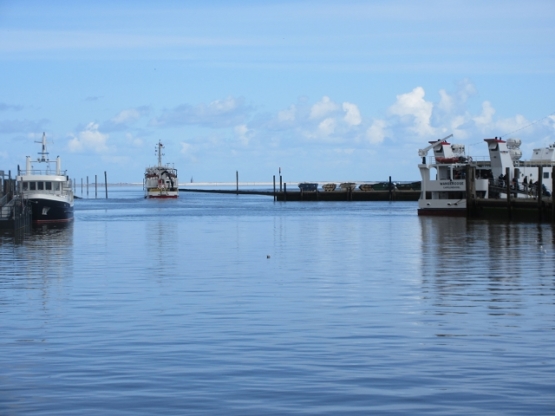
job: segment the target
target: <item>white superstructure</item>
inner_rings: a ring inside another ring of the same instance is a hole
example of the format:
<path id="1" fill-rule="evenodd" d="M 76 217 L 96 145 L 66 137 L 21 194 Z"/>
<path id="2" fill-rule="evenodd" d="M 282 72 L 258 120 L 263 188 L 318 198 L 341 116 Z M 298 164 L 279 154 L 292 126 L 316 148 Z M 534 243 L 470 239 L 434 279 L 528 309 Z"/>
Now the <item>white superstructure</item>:
<path id="1" fill-rule="evenodd" d="M 177 169 L 168 165 L 163 165 L 162 160 L 164 145 L 159 141 L 156 146 L 156 151 L 158 158 L 158 164 L 155 166 L 147 167 L 145 171 L 144 182 L 145 198 L 177 198 L 179 195 Z"/>
<path id="2" fill-rule="evenodd" d="M 71 221 L 73 217 L 74 196 L 71 181 L 64 171 L 61 170 L 61 160 L 59 156 L 56 159 L 55 163 L 50 161 L 48 156 L 46 135 L 43 133 L 42 140 L 36 143 L 41 143 L 42 147 L 39 158 L 33 161 L 27 155 L 25 170 L 18 169 L 17 181 L 18 193 L 24 199 L 30 201 L 32 209 L 32 219 L 34 223 L 42 223 L 65 222 Z M 54 168 L 50 165 L 54 164 Z"/>
<path id="3" fill-rule="evenodd" d="M 421 174 L 421 194 L 418 204 L 418 215 L 466 215 L 467 166 L 472 166 L 476 175 L 474 183 L 477 198 L 506 197 L 508 190 L 515 198 L 535 198 L 540 191 L 544 195 L 551 195 L 552 170 L 555 165 L 555 144 L 543 149 L 534 149 L 532 158 L 528 161 L 522 161 L 521 141 L 517 139 L 508 139 L 494 138 L 484 139 L 488 147 L 489 160 L 474 159 L 466 155 L 464 145 L 451 144 L 446 140 L 453 136 L 451 135 L 440 140 L 432 142 L 426 148 L 418 150 L 422 161 L 418 166 Z M 429 150 L 433 150 L 433 156 L 428 157 Z M 542 171 L 541 181 L 539 177 L 540 167 Z M 542 182 L 541 190 L 539 183 Z"/>

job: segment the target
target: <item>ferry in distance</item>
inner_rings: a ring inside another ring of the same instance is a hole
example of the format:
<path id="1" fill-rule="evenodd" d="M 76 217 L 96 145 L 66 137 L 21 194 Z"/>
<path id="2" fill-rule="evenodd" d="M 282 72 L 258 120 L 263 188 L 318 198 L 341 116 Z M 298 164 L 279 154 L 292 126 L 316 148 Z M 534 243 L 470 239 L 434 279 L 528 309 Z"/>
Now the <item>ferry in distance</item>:
<path id="1" fill-rule="evenodd" d="M 147 167 L 144 176 L 144 182 L 145 198 L 177 198 L 179 195 L 177 169 L 173 168 L 168 165 L 162 165 L 162 159 L 164 146 L 160 140 L 156 146 L 156 153 L 158 157 L 158 164 L 155 166 Z"/>

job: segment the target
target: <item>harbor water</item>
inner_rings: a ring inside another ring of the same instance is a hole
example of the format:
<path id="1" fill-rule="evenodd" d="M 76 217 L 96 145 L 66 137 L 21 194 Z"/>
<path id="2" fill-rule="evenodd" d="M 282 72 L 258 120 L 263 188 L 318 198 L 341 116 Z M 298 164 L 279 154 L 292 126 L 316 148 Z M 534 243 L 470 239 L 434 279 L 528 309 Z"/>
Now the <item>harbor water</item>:
<path id="1" fill-rule="evenodd" d="M 0 235 L 0 415 L 369 415 L 555 415 L 555 236 L 551 224 L 469 221 L 463 218 L 417 217 L 417 202 L 276 202 L 266 196 L 181 193 L 179 200 L 145 200 L 141 188 L 110 188 L 110 199 L 80 199 L 75 202 L 75 221 L 67 226 L 41 226 L 21 239 L 7 233 Z"/>

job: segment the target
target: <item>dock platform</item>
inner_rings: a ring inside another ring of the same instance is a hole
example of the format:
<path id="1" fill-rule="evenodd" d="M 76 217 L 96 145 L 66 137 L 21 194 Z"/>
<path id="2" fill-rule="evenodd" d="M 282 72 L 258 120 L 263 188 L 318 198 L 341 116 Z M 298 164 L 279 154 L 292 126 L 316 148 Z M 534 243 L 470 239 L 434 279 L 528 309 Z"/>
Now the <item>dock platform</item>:
<path id="1" fill-rule="evenodd" d="M 246 190 L 186 189 L 180 189 L 180 192 L 189 192 L 212 193 L 225 194 L 248 195 L 260 195 L 272 197 L 277 201 L 285 202 L 290 201 L 417 201 L 420 195 L 420 191 L 410 190 L 361 191 L 357 190 L 347 191 L 339 190 L 327 192 L 325 191 L 302 191 L 296 190 L 292 191 L 284 190 L 280 191 Z"/>

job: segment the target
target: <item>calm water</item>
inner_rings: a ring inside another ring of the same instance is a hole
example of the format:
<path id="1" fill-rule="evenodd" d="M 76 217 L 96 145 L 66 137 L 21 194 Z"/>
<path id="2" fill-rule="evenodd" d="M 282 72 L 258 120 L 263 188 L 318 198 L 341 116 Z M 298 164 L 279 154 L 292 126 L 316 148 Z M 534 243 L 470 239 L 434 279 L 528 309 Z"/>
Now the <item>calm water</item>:
<path id="1" fill-rule="evenodd" d="M 555 235 L 550 225 L 468 222 L 464 219 L 418 218 L 415 203 L 274 203 L 270 197 L 183 193 L 178 201 L 143 200 L 140 188 L 111 190 L 111 199 L 85 199 L 76 201 L 75 223 L 65 228 L 39 227 L 22 242 L 0 234 L 0 415 L 114 414 L 118 415 L 185 414 L 266 415 L 469 414 L 555 415 Z"/>

